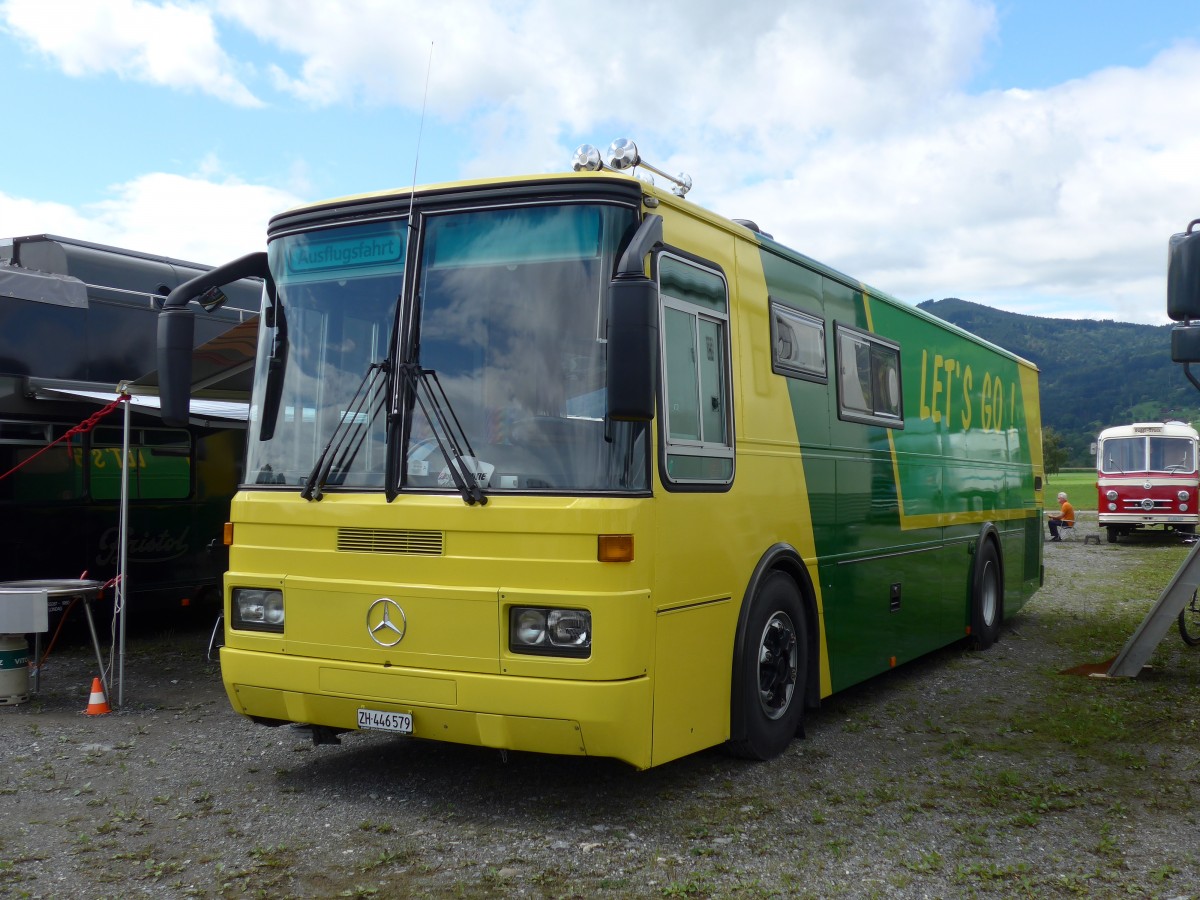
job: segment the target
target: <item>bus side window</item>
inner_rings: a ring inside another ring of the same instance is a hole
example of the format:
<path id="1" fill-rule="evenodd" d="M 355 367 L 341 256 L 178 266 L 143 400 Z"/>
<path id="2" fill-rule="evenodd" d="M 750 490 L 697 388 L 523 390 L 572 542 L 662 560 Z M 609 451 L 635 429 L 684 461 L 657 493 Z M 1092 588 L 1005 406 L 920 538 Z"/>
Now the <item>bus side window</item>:
<path id="1" fill-rule="evenodd" d="M 101 427 L 92 432 L 91 451 L 88 457 L 89 492 L 92 499 L 98 501 L 115 500 L 120 498 L 122 469 L 127 467 L 127 482 L 130 500 L 177 500 L 187 498 L 191 492 L 191 442 L 187 431 L 169 429 L 139 428 L 132 430 L 130 448 L 127 457 L 122 450 L 123 439 L 121 429 Z"/>
<path id="2" fill-rule="evenodd" d="M 822 320 L 782 305 L 775 300 L 770 301 L 772 340 L 772 370 L 778 374 L 824 383 L 827 379 L 825 351 L 825 326 Z"/>
<path id="3" fill-rule="evenodd" d="M 729 388 L 728 325 L 728 301 L 724 279 L 717 273 L 664 254 L 657 260 L 662 308 L 662 367 L 666 403 L 664 428 L 666 449 L 664 472 L 667 483 L 728 483 L 733 479 L 732 412 Z"/>
<path id="4" fill-rule="evenodd" d="M 903 413 L 899 346 L 893 342 L 843 325 L 836 325 L 839 417 L 845 420 L 896 428 L 903 428 Z"/>
<path id="5" fill-rule="evenodd" d="M 46 423 L 35 423 L 0 421 L 0 473 L 16 469 L 10 476 L 0 481 L 0 501 L 33 502 L 37 503 L 76 500 L 83 496 L 83 484 L 79 438 L 47 450 L 47 445 L 60 436 L 64 428 Z"/>

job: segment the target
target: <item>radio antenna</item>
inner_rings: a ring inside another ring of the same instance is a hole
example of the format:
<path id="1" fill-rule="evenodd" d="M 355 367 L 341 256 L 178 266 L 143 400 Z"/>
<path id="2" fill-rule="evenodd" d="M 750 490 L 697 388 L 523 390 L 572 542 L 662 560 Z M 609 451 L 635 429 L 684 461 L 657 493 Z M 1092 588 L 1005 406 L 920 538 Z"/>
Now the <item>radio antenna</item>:
<path id="1" fill-rule="evenodd" d="M 414 159 L 414 164 L 408 221 L 408 227 L 412 229 L 412 215 L 415 196 L 420 149 L 423 135 L 423 127 L 426 110 L 433 51 L 433 41 L 431 41 L 430 46 L 421 112 L 419 123 L 418 135 Z"/>

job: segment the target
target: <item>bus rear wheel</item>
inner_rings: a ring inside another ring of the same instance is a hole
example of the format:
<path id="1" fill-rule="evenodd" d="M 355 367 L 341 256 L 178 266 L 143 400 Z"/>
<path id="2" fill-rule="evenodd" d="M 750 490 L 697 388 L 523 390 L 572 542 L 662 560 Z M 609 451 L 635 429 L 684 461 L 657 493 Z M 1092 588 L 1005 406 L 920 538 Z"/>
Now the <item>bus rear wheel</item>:
<path id="1" fill-rule="evenodd" d="M 754 598 L 743 634 L 739 670 L 734 672 L 734 702 L 739 705 L 745 735 L 730 742 L 730 751 L 744 758 L 763 760 L 774 758 L 783 752 L 802 725 L 807 683 L 808 648 L 807 626 L 803 604 L 793 579 L 778 571 L 767 577 Z"/>
<path id="2" fill-rule="evenodd" d="M 974 566 L 971 607 L 972 638 L 975 648 L 981 650 L 991 646 L 999 636 L 1000 621 L 1002 616 L 1002 584 L 999 554 L 993 541 L 984 539 L 980 543 Z"/>

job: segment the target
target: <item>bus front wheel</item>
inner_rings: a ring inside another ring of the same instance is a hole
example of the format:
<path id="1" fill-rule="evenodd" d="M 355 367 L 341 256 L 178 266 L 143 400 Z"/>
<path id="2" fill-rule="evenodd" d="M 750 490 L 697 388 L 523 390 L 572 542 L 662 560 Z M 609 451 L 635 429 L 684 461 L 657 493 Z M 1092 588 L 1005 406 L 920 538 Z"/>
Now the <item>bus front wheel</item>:
<path id="1" fill-rule="evenodd" d="M 730 742 L 731 752 L 745 758 L 765 760 L 781 755 L 802 725 L 807 681 L 808 647 L 807 625 L 803 605 L 794 581 L 785 574 L 776 571 L 764 581 L 754 598 L 746 623 L 738 668 L 735 672 L 734 702 L 740 705 L 745 735 Z"/>

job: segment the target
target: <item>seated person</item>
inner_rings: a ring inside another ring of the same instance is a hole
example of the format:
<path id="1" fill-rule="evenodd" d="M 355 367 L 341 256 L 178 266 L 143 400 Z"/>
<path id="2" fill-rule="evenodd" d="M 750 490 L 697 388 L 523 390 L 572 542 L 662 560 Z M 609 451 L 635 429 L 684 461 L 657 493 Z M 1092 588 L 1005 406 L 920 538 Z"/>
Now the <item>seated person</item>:
<path id="1" fill-rule="evenodd" d="M 1057 513 L 1052 513 L 1047 516 L 1048 525 L 1051 536 L 1050 540 L 1054 542 L 1062 542 L 1058 532 L 1062 528 L 1069 528 L 1074 526 L 1075 512 L 1068 500 L 1068 496 L 1065 492 L 1061 492 L 1056 496 L 1061 510 Z"/>

